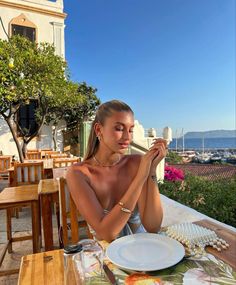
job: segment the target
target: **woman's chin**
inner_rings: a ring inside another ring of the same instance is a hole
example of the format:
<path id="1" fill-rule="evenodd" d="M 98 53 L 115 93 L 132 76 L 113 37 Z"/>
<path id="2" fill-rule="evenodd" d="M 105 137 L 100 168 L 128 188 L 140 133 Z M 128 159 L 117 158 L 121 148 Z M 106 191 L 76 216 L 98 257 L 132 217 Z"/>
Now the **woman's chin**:
<path id="1" fill-rule="evenodd" d="M 120 155 L 122 155 L 126 154 L 127 149 L 119 149 L 115 151 L 117 152 L 116 153 Z"/>

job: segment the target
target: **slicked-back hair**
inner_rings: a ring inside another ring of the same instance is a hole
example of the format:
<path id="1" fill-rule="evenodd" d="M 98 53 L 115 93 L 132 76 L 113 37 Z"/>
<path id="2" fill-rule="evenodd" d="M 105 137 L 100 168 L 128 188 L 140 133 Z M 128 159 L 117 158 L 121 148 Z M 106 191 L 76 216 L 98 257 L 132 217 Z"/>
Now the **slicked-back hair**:
<path id="1" fill-rule="evenodd" d="M 86 155 L 85 153 L 84 160 L 86 160 L 90 158 L 94 155 L 96 154 L 99 145 L 99 141 L 96 135 L 94 127 L 96 123 L 100 123 L 102 126 L 107 118 L 112 116 L 114 112 L 129 112 L 133 114 L 133 112 L 131 108 L 125 103 L 121 101 L 117 100 L 112 100 L 102 104 L 98 107 L 94 121 L 92 123 L 91 129 L 88 141 Z"/>

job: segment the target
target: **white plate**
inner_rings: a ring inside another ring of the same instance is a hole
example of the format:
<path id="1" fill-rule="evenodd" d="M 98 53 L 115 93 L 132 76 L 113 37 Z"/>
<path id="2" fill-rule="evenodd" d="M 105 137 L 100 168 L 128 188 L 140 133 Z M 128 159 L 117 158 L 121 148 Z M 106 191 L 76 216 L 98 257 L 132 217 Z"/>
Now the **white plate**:
<path id="1" fill-rule="evenodd" d="M 139 233 L 119 238 L 112 242 L 107 248 L 106 253 L 109 260 L 120 268 L 133 271 L 152 271 L 164 269 L 176 264 L 183 258 L 185 254 L 185 250 L 182 244 L 175 240 L 165 236 L 159 234 L 143 233 Z"/>

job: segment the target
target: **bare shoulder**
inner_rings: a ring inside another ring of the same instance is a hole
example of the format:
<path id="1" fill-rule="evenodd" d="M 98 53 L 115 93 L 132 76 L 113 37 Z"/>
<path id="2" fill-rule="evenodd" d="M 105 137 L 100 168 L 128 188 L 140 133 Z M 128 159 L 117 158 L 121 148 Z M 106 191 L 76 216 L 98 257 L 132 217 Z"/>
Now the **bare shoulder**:
<path id="1" fill-rule="evenodd" d="M 72 179 L 76 177 L 80 178 L 80 179 L 82 178 L 88 182 L 88 167 L 86 163 L 85 162 L 81 162 L 72 165 L 68 168 L 66 178 L 68 179 Z"/>

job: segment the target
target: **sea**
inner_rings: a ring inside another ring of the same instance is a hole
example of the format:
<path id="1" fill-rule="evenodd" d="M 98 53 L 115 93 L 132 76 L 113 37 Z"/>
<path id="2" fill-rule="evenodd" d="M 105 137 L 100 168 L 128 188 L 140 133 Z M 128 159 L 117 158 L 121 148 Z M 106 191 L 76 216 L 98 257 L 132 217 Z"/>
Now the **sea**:
<path id="1" fill-rule="evenodd" d="M 236 137 L 224 138 L 203 138 L 205 139 L 199 138 L 185 138 L 183 143 L 183 139 L 182 137 L 178 139 L 174 138 L 173 139 L 169 146 L 169 149 L 172 149 L 183 150 L 183 148 L 186 150 L 203 150 L 201 149 L 208 150 L 215 150 L 219 149 L 223 150 L 236 150 Z"/>

